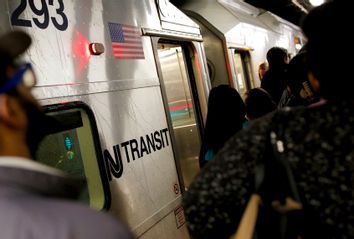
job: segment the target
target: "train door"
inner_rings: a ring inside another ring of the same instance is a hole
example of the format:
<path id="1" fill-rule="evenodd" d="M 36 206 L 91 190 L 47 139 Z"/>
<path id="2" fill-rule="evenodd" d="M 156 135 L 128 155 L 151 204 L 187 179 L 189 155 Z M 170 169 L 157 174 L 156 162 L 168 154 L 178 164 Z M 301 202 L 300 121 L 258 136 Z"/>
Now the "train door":
<path id="1" fill-rule="evenodd" d="M 193 68 L 196 64 L 193 59 L 193 52 L 186 46 L 182 44 L 164 42 L 158 41 L 157 46 L 158 60 L 160 67 L 160 73 L 161 82 L 164 98 L 165 107 L 168 117 L 171 130 L 171 134 L 176 162 L 179 173 L 180 181 L 182 188 L 187 189 L 194 177 L 199 171 L 199 165 L 198 161 L 201 144 L 201 110 L 198 101 L 198 91 Z"/>
<path id="2" fill-rule="evenodd" d="M 248 50 L 230 49 L 229 53 L 232 59 L 232 70 L 234 75 L 234 79 L 236 79 L 236 83 L 235 81 L 234 84 L 242 97 L 243 99 L 245 94 L 245 93 L 252 88 L 254 88 L 254 82 L 252 73 L 251 60 L 250 55 Z"/>

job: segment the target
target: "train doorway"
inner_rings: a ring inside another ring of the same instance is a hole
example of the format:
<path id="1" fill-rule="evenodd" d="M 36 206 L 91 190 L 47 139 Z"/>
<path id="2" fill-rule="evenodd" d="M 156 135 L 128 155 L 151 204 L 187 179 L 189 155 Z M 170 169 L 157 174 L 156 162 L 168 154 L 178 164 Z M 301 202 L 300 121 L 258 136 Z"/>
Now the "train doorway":
<path id="1" fill-rule="evenodd" d="M 180 179 L 182 190 L 187 190 L 194 177 L 199 171 L 199 163 L 198 161 L 201 144 L 201 131 L 200 122 L 202 122 L 198 100 L 197 88 L 192 68 L 193 62 L 187 47 L 180 44 L 158 42 L 158 56 L 161 69 L 162 79 L 161 83 L 165 102 L 165 106 L 172 129 L 170 132 L 174 148 L 175 157 Z"/>

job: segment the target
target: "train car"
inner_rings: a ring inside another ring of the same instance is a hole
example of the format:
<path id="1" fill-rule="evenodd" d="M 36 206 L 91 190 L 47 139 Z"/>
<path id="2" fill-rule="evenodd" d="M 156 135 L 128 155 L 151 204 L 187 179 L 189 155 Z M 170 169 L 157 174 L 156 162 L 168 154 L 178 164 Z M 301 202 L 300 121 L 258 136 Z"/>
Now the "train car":
<path id="1" fill-rule="evenodd" d="M 34 42 L 23 58 L 33 64 L 38 80 L 33 92 L 48 113 L 62 123 L 55 134 L 48 135 L 41 145 L 36 157 L 39 161 L 64 170 L 73 175 L 87 178 L 87 189 L 81 196 L 82 201 L 99 210 L 106 209 L 115 216 L 129 225 L 137 238 L 162 238 L 171 239 L 189 238 L 181 205 L 181 195 L 199 169 L 197 157 L 199 153 L 202 123 L 206 113 L 207 98 L 210 85 L 200 27 L 182 12 L 165 0 L 106 0 L 102 1 L 86 0 L 69 1 L 65 0 L 4 0 L 0 9 L 0 33 L 12 29 L 20 29 L 30 34 Z"/>
<path id="2" fill-rule="evenodd" d="M 304 42 L 304 38 L 299 27 L 269 12 L 254 7 L 240 0 L 189 0 L 179 7 L 184 12 L 200 25 L 203 38 L 206 57 L 211 80 L 211 85 L 214 86 L 221 84 L 229 84 L 238 90 L 242 96 L 249 89 L 260 85 L 258 73 L 258 67 L 262 62 L 266 61 L 266 54 L 269 49 L 274 46 L 282 47 L 288 50 L 290 57 L 295 55 L 302 46 Z"/>

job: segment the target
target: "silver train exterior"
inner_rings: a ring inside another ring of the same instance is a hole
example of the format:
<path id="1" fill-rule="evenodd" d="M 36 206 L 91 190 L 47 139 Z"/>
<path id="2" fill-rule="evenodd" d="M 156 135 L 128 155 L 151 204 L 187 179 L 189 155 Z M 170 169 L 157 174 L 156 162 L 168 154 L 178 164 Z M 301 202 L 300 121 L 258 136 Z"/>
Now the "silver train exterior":
<path id="1" fill-rule="evenodd" d="M 107 0 L 103 1 L 85 0 L 6 0 L 0 10 L 0 32 L 15 28 L 28 32 L 34 38 L 32 47 L 24 58 L 33 63 L 38 79 L 34 92 L 48 112 L 62 121 L 65 126 L 61 131 L 46 138 L 37 154 L 37 160 L 62 169 L 74 175 L 87 177 L 88 183 L 87 192 L 81 199 L 97 209 L 107 208 L 114 216 L 126 222 L 138 238 L 189 238 L 181 205 L 181 196 L 199 171 L 198 160 L 203 125 L 206 117 L 208 93 L 211 87 L 220 84 L 230 84 L 243 93 L 248 89 L 258 85 L 257 70 L 258 64 L 264 60 L 267 49 L 275 45 L 287 48 L 292 55 L 296 53 L 294 39 L 304 41 L 298 28 L 268 12 L 262 11 L 242 2 L 236 1 L 196 0 L 190 1 L 179 10 L 166 0 Z M 105 51 L 99 55 L 92 54 L 96 50 L 99 54 L 103 45 Z"/>
<path id="2" fill-rule="evenodd" d="M 249 89 L 260 85 L 258 73 L 258 67 L 262 62 L 266 61 L 266 53 L 271 47 L 275 46 L 282 47 L 288 50 L 290 57 L 294 56 L 300 49 L 303 45 L 305 41 L 304 37 L 299 27 L 269 12 L 254 7 L 240 0 L 188 0 L 179 8 L 200 25 L 203 38 L 204 45 L 212 86 L 223 84 L 229 84 L 235 87 L 242 95 Z"/>
<path id="3" fill-rule="evenodd" d="M 206 113 L 207 96 L 210 86 L 200 28 L 183 13 L 167 1 L 141 0 L 106 0 L 102 1 L 86 0 L 3 0 L 0 10 L 0 33 L 12 29 L 20 29 L 32 35 L 33 44 L 23 58 L 33 64 L 38 82 L 33 91 L 48 113 L 54 116 L 64 124 L 63 129 L 45 139 L 37 155 L 38 160 L 65 170 L 76 176 L 86 176 L 88 182 L 87 191 L 81 198 L 96 209 L 107 208 L 113 215 L 127 223 L 138 238 L 189 238 L 181 205 L 182 193 L 198 170 L 196 156 L 200 146 L 200 126 Z"/>

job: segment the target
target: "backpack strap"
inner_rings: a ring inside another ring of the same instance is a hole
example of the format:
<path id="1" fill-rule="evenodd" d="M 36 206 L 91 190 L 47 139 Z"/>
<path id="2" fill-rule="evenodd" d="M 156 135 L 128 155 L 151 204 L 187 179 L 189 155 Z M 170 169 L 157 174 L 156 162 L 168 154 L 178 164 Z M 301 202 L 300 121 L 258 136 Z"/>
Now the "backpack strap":
<path id="1" fill-rule="evenodd" d="M 273 155 L 273 160 L 280 166 L 277 168 L 283 172 L 280 175 L 284 176 L 283 180 L 286 180 L 286 185 L 289 189 L 285 191 L 290 195 L 286 195 L 292 198 L 298 202 L 301 203 L 300 197 L 297 188 L 289 162 L 284 156 L 284 142 L 278 138 L 277 134 L 273 131 L 271 131 L 270 134 L 270 141 L 272 149 Z"/>
<path id="2" fill-rule="evenodd" d="M 274 238 L 278 239 L 291 238 L 296 238 L 298 228 L 297 227 L 297 216 L 302 208 L 302 206 L 299 195 L 293 175 L 288 159 L 285 157 L 286 147 L 285 143 L 281 138 L 284 134 L 284 126 L 281 119 L 279 119 L 280 115 L 276 115 L 278 118 L 274 118 L 267 134 L 266 144 L 263 159 L 257 162 L 255 174 L 256 189 L 262 200 L 262 206 L 260 210 L 261 215 L 258 224 L 257 234 L 258 238 Z"/>

